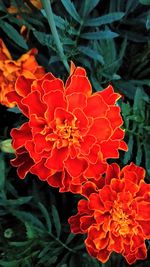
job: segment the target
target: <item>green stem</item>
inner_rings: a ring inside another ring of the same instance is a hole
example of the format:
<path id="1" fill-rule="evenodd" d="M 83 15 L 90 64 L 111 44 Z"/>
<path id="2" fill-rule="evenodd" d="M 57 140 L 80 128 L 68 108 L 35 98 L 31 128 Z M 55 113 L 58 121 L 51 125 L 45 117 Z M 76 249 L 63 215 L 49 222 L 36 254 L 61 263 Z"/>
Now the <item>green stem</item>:
<path id="1" fill-rule="evenodd" d="M 52 35 L 54 39 L 54 41 L 56 45 L 58 52 L 63 63 L 68 72 L 69 72 L 69 68 L 70 70 L 68 63 L 64 54 L 64 53 L 61 41 L 60 40 L 56 27 L 53 14 L 51 5 L 51 1 L 45 0 L 41 0 L 46 13 L 48 22 L 52 33 Z"/>

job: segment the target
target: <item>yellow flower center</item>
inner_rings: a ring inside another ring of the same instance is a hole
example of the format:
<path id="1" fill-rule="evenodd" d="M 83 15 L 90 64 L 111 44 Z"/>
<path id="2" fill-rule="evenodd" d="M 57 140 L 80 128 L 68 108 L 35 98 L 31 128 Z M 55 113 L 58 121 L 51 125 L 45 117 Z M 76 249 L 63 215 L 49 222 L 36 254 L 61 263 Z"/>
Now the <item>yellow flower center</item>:
<path id="1" fill-rule="evenodd" d="M 65 147 L 69 146 L 73 144 L 79 145 L 80 134 L 79 133 L 78 127 L 76 125 L 76 118 L 74 119 L 70 122 L 66 119 L 62 122 L 59 118 L 57 119 L 56 120 L 56 132 L 59 137 L 59 139 L 57 141 L 57 147 Z"/>
<path id="2" fill-rule="evenodd" d="M 125 213 L 122 207 L 122 204 L 117 202 L 116 200 L 114 203 L 114 206 L 112 212 L 112 219 L 114 223 L 115 229 L 114 227 L 115 232 L 116 232 L 120 235 L 124 235 L 128 234 L 130 230 L 129 227 L 131 220 L 130 222 L 129 215 Z"/>

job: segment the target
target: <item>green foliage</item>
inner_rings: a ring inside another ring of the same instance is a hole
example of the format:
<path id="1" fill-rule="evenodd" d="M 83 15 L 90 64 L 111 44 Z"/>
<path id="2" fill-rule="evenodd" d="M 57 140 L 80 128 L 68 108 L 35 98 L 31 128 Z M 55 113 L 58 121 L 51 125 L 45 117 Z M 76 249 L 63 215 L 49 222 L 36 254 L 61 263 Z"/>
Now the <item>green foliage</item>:
<path id="1" fill-rule="evenodd" d="M 53 205 L 49 209 L 45 199 L 43 203 L 35 201 L 37 197 L 40 199 L 41 184 L 37 184 L 36 189 L 32 191 L 34 195 L 30 196 L 22 197 L 15 193 L 16 197 L 6 190 L 10 187 L 13 188 L 13 184 L 7 178 L 6 185 L 1 188 L 0 201 L 0 216 L 4 216 L 1 227 L 2 227 L 0 243 L 0 246 L 2 258 L 0 258 L 0 266 L 12 266 L 16 267 L 23 266 L 49 266 L 62 267 L 64 263 L 69 267 L 73 267 L 76 263 L 80 262 L 81 266 L 91 266 L 90 263 L 97 267 L 102 265 L 96 261 L 90 258 L 85 251 L 82 238 L 76 238 L 76 236 L 70 233 L 68 227 L 67 222 L 62 222 L 57 208 Z M 50 188 L 45 187 L 45 188 L 50 196 L 51 194 Z M 11 223 L 8 229 L 7 225 L 8 217 Z M 5 245 L 2 247 L 3 241 Z"/>
<path id="2" fill-rule="evenodd" d="M 132 108 L 129 103 L 121 103 L 122 113 L 125 122 L 126 136 L 128 140 L 128 145 L 129 149 L 127 153 L 125 153 L 123 161 L 124 164 L 126 164 L 130 161 L 133 160 L 135 161 L 137 165 L 144 165 L 147 171 L 147 175 L 150 175 L 150 155 L 149 150 L 150 152 L 150 146 L 148 141 L 150 137 L 150 128 L 149 123 L 150 119 L 150 115 L 149 111 L 150 107 L 150 99 L 146 93 L 144 93 L 143 89 L 140 87 L 138 87 L 135 94 L 133 106 Z"/>

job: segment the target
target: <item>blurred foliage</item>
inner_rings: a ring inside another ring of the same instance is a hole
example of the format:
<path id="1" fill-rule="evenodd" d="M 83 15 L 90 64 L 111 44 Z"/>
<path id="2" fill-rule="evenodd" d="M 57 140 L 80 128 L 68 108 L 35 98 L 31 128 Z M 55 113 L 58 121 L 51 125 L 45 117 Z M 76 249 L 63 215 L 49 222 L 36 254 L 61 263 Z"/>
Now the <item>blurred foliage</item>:
<path id="1" fill-rule="evenodd" d="M 128 153 L 121 153 L 120 163 L 127 164 L 130 160 L 146 168 L 147 182 L 150 175 L 150 90 L 150 66 L 149 62 L 150 54 L 150 0 L 144 0 L 91 0 L 78 1 L 62 0 L 51 0 L 52 11 L 55 25 L 65 57 L 69 64 L 71 59 L 77 65 L 81 65 L 86 68 L 94 91 L 100 90 L 111 83 L 123 97 L 119 102 L 122 112 L 126 134 L 125 138 L 129 147 Z M 122 257 L 114 254 L 105 266 L 89 256 L 85 250 L 82 236 L 75 236 L 71 234 L 67 222 L 68 217 L 72 215 L 75 208 L 78 197 L 70 194 L 58 194 L 58 191 L 47 186 L 47 184 L 39 181 L 34 177 L 29 175 L 25 181 L 19 180 L 15 171 L 10 165 L 9 161 L 12 155 L 8 153 L 9 147 L 10 129 L 20 124 L 24 119 L 17 109 L 8 109 L 0 106 L 1 119 L 0 140 L 0 162 L 0 267 L 25 267 L 32 266 L 72 267 L 76 266 L 85 267 L 99 267 L 103 266 L 112 267 L 128 267 Z M 47 71 L 51 71 L 56 75 L 66 79 L 67 72 L 62 62 L 54 37 L 47 19 L 47 13 L 45 9 L 40 10 L 34 7 L 29 0 L 2 0 L 0 4 L 0 36 L 16 58 L 32 47 L 37 47 L 39 51 L 37 59 L 41 65 L 45 67 Z M 138 262 L 131 266 L 138 267 L 149 267 L 150 254 L 144 262 Z M 15 13 L 9 7 L 15 7 Z"/>

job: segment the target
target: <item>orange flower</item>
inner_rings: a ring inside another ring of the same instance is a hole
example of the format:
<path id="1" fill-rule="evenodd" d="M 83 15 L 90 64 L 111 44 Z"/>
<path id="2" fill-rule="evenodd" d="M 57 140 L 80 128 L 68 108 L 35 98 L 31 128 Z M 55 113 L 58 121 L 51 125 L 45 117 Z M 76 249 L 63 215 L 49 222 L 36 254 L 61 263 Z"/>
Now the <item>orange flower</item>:
<path id="1" fill-rule="evenodd" d="M 113 251 L 122 254 L 130 265 L 139 259 L 145 259 L 147 255 L 146 249 L 145 240 L 150 238 L 150 216 L 149 218 L 150 210 L 150 184 L 146 184 L 144 181 L 145 172 L 143 168 L 137 166 L 133 163 L 124 167 L 121 171 L 118 165 L 114 163 L 108 167 L 106 175 L 104 187 L 98 190 L 97 186 L 95 186 L 95 193 L 93 184 L 91 182 L 91 194 L 89 194 L 89 183 L 88 181 L 87 191 L 84 187 L 84 192 L 88 191 L 87 200 L 80 200 L 78 204 L 78 211 L 77 215 L 70 217 L 69 222 L 73 233 L 87 233 L 87 238 L 85 241 L 86 247 L 90 255 L 97 258 L 99 260 L 104 263 L 108 260 L 110 255 Z"/>
<path id="2" fill-rule="evenodd" d="M 68 79 L 65 86 L 62 80 L 53 76 L 51 73 L 46 74 L 43 78 L 38 80 L 28 79 L 22 76 L 17 79 L 15 91 L 9 94 L 9 101 L 16 102 L 24 114 L 29 118 L 28 122 L 22 125 L 20 129 L 13 129 L 11 133 L 13 140 L 13 146 L 16 151 L 17 158 L 12 161 L 13 165 L 18 167 L 18 176 L 23 179 L 28 171 L 38 176 L 42 180 L 46 180 L 51 186 L 60 187 L 60 191 L 64 191 L 81 192 L 81 184 L 89 178 L 94 176 L 97 180 L 105 170 L 107 165 L 106 158 L 117 158 L 119 154 L 118 149 L 126 150 L 127 146 L 122 140 L 124 136 L 124 132 L 120 127 L 123 122 L 120 113 L 120 108 L 114 104 L 120 96 L 114 92 L 112 86 L 108 86 L 105 90 L 92 94 L 92 88 L 84 69 L 80 67 L 75 68 L 72 64 L 71 75 Z"/>
<path id="3" fill-rule="evenodd" d="M 38 9 L 42 9 L 42 4 L 40 0 L 30 0 L 30 1 L 32 4 L 33 5 Z"/>
<path id="4" fill-rule="evenodd" d="M 23 75 L 27 78 L 33 78 L 31 79 L 40 78 L 44 73 L 44 69 L 37 64 L 35 57 L 35 55 L 37 52 L 36 48 L 29 51 L 25 54 L 21 56 L 18 60 L 13 60 L 10 53 L 9 52 L 2 40 L 0 40 L 0 103 L 8 107 L 12 107 L 16 104 L 15 103 L 11 103 L 8 101 L 6 96 L 8 92 L 9 92 L 13 91 L 15 86 L 15 82 L 18 76 Z"/>

